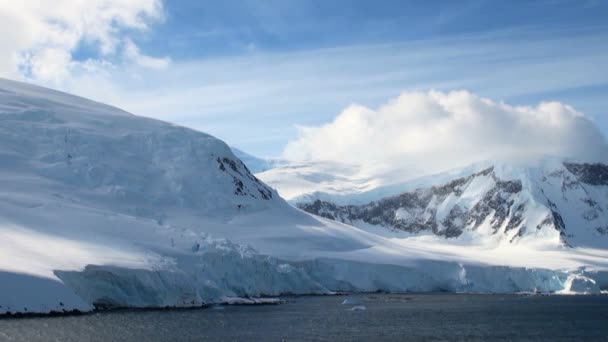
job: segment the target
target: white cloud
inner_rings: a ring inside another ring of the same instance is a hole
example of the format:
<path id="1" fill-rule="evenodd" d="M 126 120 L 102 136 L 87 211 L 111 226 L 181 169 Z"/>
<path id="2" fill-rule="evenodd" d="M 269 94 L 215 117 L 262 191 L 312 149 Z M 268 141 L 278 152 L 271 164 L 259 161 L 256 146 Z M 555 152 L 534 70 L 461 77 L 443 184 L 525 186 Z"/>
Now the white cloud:
<path id="1" fill-rule="evenodd" d="M 124 55 L 131 61 L 142 67 L 154 69 L 164 69 L 168 67 L 170 63 L 170 58 L 166 57 L 162 58 L 156 58 L 142 54 L 137 46 L 129 39 L 125 39 L 124 46 Z"/>
<path id="2" fill-rule="evenodd" d="M 138 49 L 126 35 L 126 30 L 135 31 L 146 30 L 150 21 L 163 19 L 163 8 L 160 0 L 61 0 L 47 1 L 25 0 L 18 1 L 8 0 L 0 0 L 0 21 L 3 25 L 3 34 L 0 38 L 0 75 L 12 78 L 24 78 L 41 83 L 59 86 L 75 72 L 85 70 L 84 64 L 94 62 L 100 65 L 106 65 L 123 54 L 130 59 L 143 66 L 158 67 L 164 59 L 158 60 L 141 54 Z M 84 61 L 76 61 L 72 56 L 82 43 L 94 48 L 96 56 Z"/>
<path id="3" fill-rule="evenodd" d="M 326 160 L 367 165 L 415 165 L 419 170 L 438 171 L 490 159 L 516 159 L 549 156 L 567 157 L 586 160 L 608 160 L 607 147 L 603 136 L 593 122 L 570 106 L 557 102 L 543 102 L 534 107 L 524 106 L 513 106 L 481 97 L 466 91 L 441 92 L 431 91 L 427 92 L 406 92 L 375 110 L 362 106 L 354 105 L 347 108 L 330 123 L 316 127 L 301 127 L 299 138 L 289 143 L 284 150 L 284 157 L 293 160 Z"/>

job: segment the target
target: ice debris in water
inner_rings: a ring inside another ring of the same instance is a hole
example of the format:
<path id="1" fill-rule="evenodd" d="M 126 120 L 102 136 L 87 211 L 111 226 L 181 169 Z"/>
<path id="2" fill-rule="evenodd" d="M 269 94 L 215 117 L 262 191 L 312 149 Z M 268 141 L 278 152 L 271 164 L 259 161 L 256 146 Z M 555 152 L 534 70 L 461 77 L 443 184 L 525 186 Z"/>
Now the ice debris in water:
<path id="1" fill-rule="evenodd" d="M 358 306 L 354 306 L 348 310 L 352 311 L 365 311 L 366 309 L 367 308 L 363 305 L 356 305 Z"/>
<path id="2" fill-rule="evenodd" d="M 342 305 L 360 305 L 362 304 L 361 300 L 360 300 L 357 298 L 351 297 L 353 298 L 349 297 L 342 302 Z"/>

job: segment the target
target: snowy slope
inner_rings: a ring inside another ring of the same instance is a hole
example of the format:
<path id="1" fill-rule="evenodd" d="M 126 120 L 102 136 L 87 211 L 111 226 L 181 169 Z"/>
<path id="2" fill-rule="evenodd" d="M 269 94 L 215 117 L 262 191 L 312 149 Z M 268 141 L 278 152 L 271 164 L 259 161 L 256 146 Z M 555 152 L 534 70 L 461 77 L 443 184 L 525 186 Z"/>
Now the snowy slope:
<path id="1" fill-rule="evenodd" d="M 553 292 L 580 289 L 591 293 L 608 284 L 604 271 L 608 269 L 607 253 L 601 249 L 561 249 L 541 250 L 519 246 L 517 253 L 525 258 L 514 257 L 509 248 L 489 250 L 445 243 L 445 239 L 415 239 L 393 238 L 311 215 L 288 205 L 276 192 L 257 179 L 225 143 L 209 135 L 155 120 L 135 116 L 112 107 L 66 94 L 0 78 L 0 312 L 45 312 L 113 306 L 194 306 L 210 302 L 234 301 L 234 298 L 291 293 L 326 293 L 337 290 L 366 291 L 384 290 L 405 291 L 466 291 L 499 292 L 534 291 Z"/>
<path id="2" fill-rule="evenodd" d="M 386 195 L 395 194 L 391 191 L 406 180 L 410 180 L 415 173 L 413 168 L 388 171 L 386 167 L 378 165 L 373 168 L 327 161 L 303 162 L 293 162 L 283 161 L 283 163 L 263 172 L 256 173 L 256 176 L 266 183 L 276 188 L 281 196 L 291 203 L 308 202 L 317 199 L 327 200 L 337 203 L 345 203 L 355 199 L 362 204 L 370 200 L 370 196 L 382 194 Z"/>
<path id="3" fill-rule="evenodd" d="M 454 179 L 467 176 L 478 171 L 492 166 L 492 162 L 483 162 L 438 173 L 421 176 L 424 172 L 412 167 L 389 170 L 385 167 L 374 167 L 342 164 L 335 162 L 320 161 L 312 162 L 300 162 L 282 161 L 284 163 L 266 171 L 255 174 L 258 178 L 277 190 L 279 195 L 295 206 L 301 203 L 309 203 L 319 200 L 339 205 L 362 205 L 376 200 L 421 188 L 445 184 Z"/>
<path id="4" fill-rule="evenodd" d="M 441 236 L 488 242 L 505 240 L 512 243 L 543 243 L 560 245 L 608 248 L 608 165 L 602 164 L 577 163 L 548 158 L 534 162 L 517 165 L 511 163 L 497 162 L 466 168 L 457 176 L 435 175 L 433 185 L 418 180 L 401 186 L 406 191 L 394 196 L 382 197 L 365 204 L 340 205 L 330 200 L 301 201 L 298 206 L 307 211 L 343 222 L 364 227 L 372 225 L 415 234 L 430 233 Z"/>
<path id="5" fill-rule="evenodd" d="M 260 173 L 280 166 L 285 162 L 278 159 L 272 159 L 260 158 L 252 155 L 234 147 L 230 147 L 235 156 L 245 163 L 249 169 L 253 173 Z"/>

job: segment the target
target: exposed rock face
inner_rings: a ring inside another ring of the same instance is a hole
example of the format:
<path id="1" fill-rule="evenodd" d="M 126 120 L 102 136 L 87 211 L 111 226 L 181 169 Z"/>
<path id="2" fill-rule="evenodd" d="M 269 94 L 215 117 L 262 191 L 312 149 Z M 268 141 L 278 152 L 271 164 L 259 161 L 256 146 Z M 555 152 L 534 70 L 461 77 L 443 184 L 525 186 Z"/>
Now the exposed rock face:
<path id="1" fill-rule="evenodd" d="M 251 173 L 247 167 L 241 160 L 237 159 L 236 160 L 225 157 L 221 158 L 217 157 L 216 161 L 220 170 L 229 174 L 232 176 L 235 188 L 234 193 L 235 195 L 244 196 L 250 196 L 253 198 L 259 198 L 264 200 L 268 200 L 272 199 L 272 190 Z M 254 188 L 253 190 L 246 186 L 242 179 L 247 179 Z"/>
<path id="2" fill-rule="evenodd" d="M 564 166 L 582 182 L 586 184 L 593 185 L 608 185 L 608 165 L 597 163 L 593 164 L 583 163 L 585 164 L 568 163 L 564 163 Z"/>
<path id="3" fill-rule="evenodd" d="M 489 235 L 500 235 L 512 242 L 530 235 L 557 236 L 561 244 L 570 245 L 571 240 L 578 238 L 591 239 L 595 236 L 605 237 L 608 231 L 608 189 L 608 166 L 601 164 L 585 164 L 565 163 L 553 169 L 532 169 L 510 175 L 508 179 L 491 167 L 464 177 L 457 178 L 443 185 L 421 188 L 361 205 L 349 205 L 339 206 L 329 202 L 318 200 L 311 203 L 298 203 L 298 207 L 308 212 L 345 223 L 362 226 L 369 224 L 412 233 L 429 232 L 448 238 L 457 237 L 468 231 Z"/>

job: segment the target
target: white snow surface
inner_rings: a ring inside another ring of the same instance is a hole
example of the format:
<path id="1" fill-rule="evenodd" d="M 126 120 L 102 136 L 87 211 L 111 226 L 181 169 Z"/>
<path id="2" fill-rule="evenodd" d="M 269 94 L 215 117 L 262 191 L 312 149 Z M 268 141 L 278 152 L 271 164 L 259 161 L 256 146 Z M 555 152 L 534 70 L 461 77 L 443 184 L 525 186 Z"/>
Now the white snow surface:
<path id="1" fill-rule="evenodd" d="M 295 162 L 283 160 L 267 170 L 255 173 L 257 177 L 277 190 L 280 196 L 293 204 L 311 202 L 318 199 L 340 205 L 358 205 L 421 188 L 444 184 L 456 178 L 466 176 L 483 169 L 492 166 L 492 162 L 486 161 L 442 172 L 419 176 L 422 171 L 418 170 L 414 167 L 402 167 L 390 170 L 390 166 L 382 165 L 375 166 L 347 164 L 325 161 Z"/>
<path id="2" fill-rule="evenodd" d="M 370 174 L 359 166 L 324 161 L 322 162 L 288 162 L 256 174 L 258 178 L 276 188 L 281 196 L 287 200 L 296 203 L 299 199 L 309 200 L 317 194 L 326 199 L 336 196 L 357 194 L 374 189 L 383 184 L 381 179 Z"/>
<path id="3" fill-rule="evenodd" d="M 287 294 L 326 294 L 335 291 L 377 291 L 538 292 L 577 291 L 568 278 L 574 274 L 594 280 L 600 288 L 608 287 L 608 254 L 605 250 L 528 246 L 494 246 L 457 244 L 431 236 L 384 235 L 316 217 L 294 208 L 250 174 L 225 143 L 206 134 L 151 119 L 135 116 L 112 107 L 55 91 L 0 78 L 0 313 L 91 310 L 96 306 L 160 307 L 171 306 L 196 306 L 207 303 L 264 302 L 255 298 Z"/>

